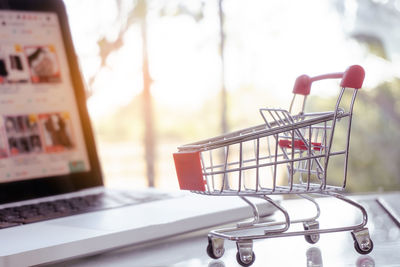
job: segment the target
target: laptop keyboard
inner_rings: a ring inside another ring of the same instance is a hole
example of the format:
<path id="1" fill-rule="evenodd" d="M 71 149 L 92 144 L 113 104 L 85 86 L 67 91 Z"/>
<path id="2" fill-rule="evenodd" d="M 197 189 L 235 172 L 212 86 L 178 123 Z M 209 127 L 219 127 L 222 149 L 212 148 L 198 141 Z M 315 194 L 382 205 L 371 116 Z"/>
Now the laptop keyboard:
<path id="1" fill-rule="evenodd" d="M 140 204 L 163 199 L 169 198 L 172 196 L 165 194 L 145 194 L 139 195 L 135 194 L 135 196 L 125 193 L 118 192 L 118 194 L 102 193 L 76 197 L 61 199 L 14 207 L 0 209 L 0 229 L 19 225 L 26 224 L 78 214 L 131 205 Z"/>

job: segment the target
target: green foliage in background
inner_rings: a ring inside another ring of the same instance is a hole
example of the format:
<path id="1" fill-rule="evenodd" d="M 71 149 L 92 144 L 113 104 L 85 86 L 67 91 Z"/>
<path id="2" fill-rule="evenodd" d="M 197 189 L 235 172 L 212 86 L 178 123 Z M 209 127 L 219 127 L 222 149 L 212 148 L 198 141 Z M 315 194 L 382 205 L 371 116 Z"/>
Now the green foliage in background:
<path id="1" fill-rule="evenodd" d="M 400 79 L 395 79 L 383 83 L 372 89 L 363 89 L 359 92 L 355 103 L 351 136 L 349 160 L 347 191 L 352 192 L 362 192 L 383 191 L 400 190 L 400 147 L 399 143 L 400 137 Z M 327 98 L 315 97 L 311 97 L 310 101 L 312 110 L 332 110 L 336 101 L 336 97 Z M 329 176 L 341 180 L 343 176 L 343 169 L 339 166 L 335 166 Z M 345 131 L 337 131 L 338 139 L 345 139 Z"/>

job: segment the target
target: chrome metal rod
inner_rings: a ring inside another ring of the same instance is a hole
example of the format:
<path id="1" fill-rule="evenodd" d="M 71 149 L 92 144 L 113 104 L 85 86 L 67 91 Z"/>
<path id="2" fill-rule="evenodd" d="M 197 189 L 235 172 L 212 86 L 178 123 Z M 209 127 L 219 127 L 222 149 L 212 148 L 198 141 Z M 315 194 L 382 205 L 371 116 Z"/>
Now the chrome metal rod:
<path id="1" fill-rule="evenodd" d="M 254 225 L 259 223 L 260 218 L 257 206 L 245 197 L 239 197 L 244 201 L 251 207 L 253 214 L 253 220 L 251 221 L 246 221 L 237 223 L 237 228 L 250 227 Z"/>
<path id="2" fill-rule="evenodd" d="M 308 195 L 303 194 L 299 194 L 297 195 L 313 203 L 316 209 L 316 215 L 308 220 L 306 221 L 310 221 L 317 220 L 320 216 L 320 208 L 318 204 L 315 200 L 315 199 L 311 197 Z"/>
<path id="3" fill-rule="evenodd" d="M 216 148 L 245 141 L 252 140 L 256 137 L 261 137 L 268 136 L 285 132 L 289 131 L 294 128 L 302 128 L 307 126 L 316 124 L 332 120 L 335 114 L 333 113 L 314 118 L 309 119 L 289 125 L 280 127 L 266 129 L 264 124 L 264 128 L 256 132 L 250 132 L 242 135 L 240 134 L 236 136 L 225 138 L 220 137 L 215 141 L 211 141 L 214 139 L 208 139 L 197 143 L 189 144 L 182 146 L 178 147 L 178 150 L 182 152 L 185 151 L 202 151 Z M 345 113 L 338 113 L 336 118 L 343 118 L 349 115 Z"/>
<path id="4" fill-rule="evenodd" d="M 348 158 L 350 143 L 351 130 L 352 120 L 353 109 L 356 97 L 358 91 L 359 90 L 355 89 L 354 90 L 349 110 L 349 117 L 348 128 L 346 144 L 346 149 L 344 167 L 344 175 L 343 188 L 345 188 L 347 181 L 347 176 L 348 162 Z"/>

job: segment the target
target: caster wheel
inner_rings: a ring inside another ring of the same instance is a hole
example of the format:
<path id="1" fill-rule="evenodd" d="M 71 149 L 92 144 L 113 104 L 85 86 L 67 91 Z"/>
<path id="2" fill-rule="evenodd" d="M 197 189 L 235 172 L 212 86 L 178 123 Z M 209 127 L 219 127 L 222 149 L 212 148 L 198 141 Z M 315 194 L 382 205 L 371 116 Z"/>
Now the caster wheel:
<path id="1" fill-rule="evenodd" d="M 319 229 L 319 225 L 318 221 L 313 221 L 309 222 L 304 222 L 303 224 L 304 230 L 317 230 Z M 318 242 L 320 238 L 320 234 L 316 233 L 318 234 L 314 234 L 306 235 L 304 236 L 306 241 L 311 244 L 314 244 Z"/>
<path id="2" fill-rule="evenodd" d="M 240 256 L 239 252 L 237 252 L 236 256 L 237 262 L 242 266 L 246 266 L 244 267 L 250 266 L 254 263 L 255 259 L 255 255 L 253 251 L 250 259 L 250 257 L 246 259 L 242 260 Z"/>
<path id="3" fill-rule="evenodd" d="M 314 244 L 318 242 L 320 238 L 320 235 L 318 234 L 314 234 L 310 235 L 306 235 L 304 236 L 306 241 L 311 244 Z"/>
<path id="4" fill-rule="evenodd" d="M 351 232 L 354 242 L 354 247 L 357 252 L 363 255 L 370 253 L 373 249 L 373 243 L 370 237 L 369 233 L 368 228 L 361 228 L 363 229 L 358 229 Z"/>
<path id="5" fill-rule="evenodd" d="M 213 259 L 218 259 L 222 257 L 225 251 L 226 250 L 222 247 L 224 246 L 217 247 L 215 250 L 213 247 L 212 242 L 210 239 L 206 250 L 209 257 Z"/>
<path id="6" fill-rule="evenodd" d="M 365 255 L 370 253 L 373 249 L 373 243 L 371 239 L 370 238 L 368 242 L 366 242 L 360 246 L 357 241 L 354 241 L 354 247 L 356 251 L 360 254 Z"/>

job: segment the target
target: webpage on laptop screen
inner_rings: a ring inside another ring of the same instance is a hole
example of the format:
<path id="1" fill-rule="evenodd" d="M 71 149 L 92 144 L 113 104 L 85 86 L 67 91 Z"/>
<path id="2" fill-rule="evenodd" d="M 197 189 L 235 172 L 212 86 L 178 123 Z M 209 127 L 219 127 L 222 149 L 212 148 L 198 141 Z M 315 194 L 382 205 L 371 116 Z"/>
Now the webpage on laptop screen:
<path id="1" fill-rule="evenodd" d="M 42 177 L 63 175 L 71 173 L 88 171 L 90 167 L 86 150 L 67 60 L 57 15 L 53 13 L 30 12 L 0 11 L 0 159 L 0 183 Z"/>

